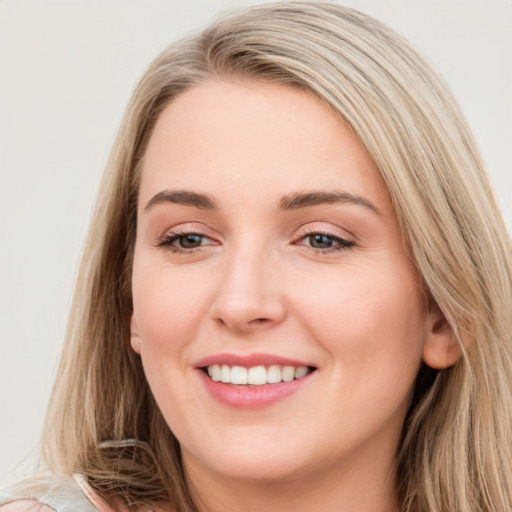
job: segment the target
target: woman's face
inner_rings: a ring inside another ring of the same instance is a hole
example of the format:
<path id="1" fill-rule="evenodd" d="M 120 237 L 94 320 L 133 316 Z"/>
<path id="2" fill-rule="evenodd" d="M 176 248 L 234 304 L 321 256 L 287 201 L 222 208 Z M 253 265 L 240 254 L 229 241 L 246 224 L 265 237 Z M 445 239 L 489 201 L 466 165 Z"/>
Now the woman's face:
<path id="1" fill-rule="evenodd" d="M 440 334 L 437 315 L 426 311 L 417 273 L 408 257 L 385 184 L 367 152 L 341 121 L 320 100 L 300 90 L 280 85 L 214 82 L 195 88 L 180 96 L 163 111 L 152 134 L 143 164 L 138 209 L 137 237 L 133 270 L 133 305 L 132 330 L 138 332 L 131 345 L 140 354 L 151 389 L 168 424 L 181 444 L 186 471 L 218 478 L 258 480 L 295 479 L 329 473 L 369 474 L 390 470 L 421 358 Z"/>

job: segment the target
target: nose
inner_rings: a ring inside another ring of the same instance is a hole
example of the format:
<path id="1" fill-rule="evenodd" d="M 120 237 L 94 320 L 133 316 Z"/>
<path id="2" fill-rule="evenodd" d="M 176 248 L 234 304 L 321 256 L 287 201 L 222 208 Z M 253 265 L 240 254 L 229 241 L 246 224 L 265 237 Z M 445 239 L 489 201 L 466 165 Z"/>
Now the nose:
<path id="1" fill-rule="evenodd" d="M 219 275 L 219 285 L 212 303 L 210 312 L 211 316 L 216 322 L 237 333 L 245 334 L 270 328 L 281 323 L 286 318 L 286 306 L 279 280 L 278 261 L 263 251 L 256 251 L 250 250 L 239 250 L 224 262 L 224 269 Z"/>

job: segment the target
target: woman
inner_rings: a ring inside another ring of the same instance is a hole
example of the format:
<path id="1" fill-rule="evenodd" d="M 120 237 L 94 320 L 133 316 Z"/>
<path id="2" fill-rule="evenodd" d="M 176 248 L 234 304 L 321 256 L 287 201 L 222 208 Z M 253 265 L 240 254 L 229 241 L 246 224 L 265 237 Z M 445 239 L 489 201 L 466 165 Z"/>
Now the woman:
<path id="1" fill-rule="evenodd" d="M 284 3 L 255 7 L 221 20 L 202 33 L 170 47 L 150 66 L 130 102 L 103 182 L 78 281 L 66 345 L 48 415 L 44 441 L 45 461 L 54 474 L 17 485 L 6 494 L 4 510 L 30 510 L 35 501 L 55 509 L 215 511 L 219 510 L 508 511 L 512 506 L 511 373 L 511 249 L 475 144 L 449 91 L 406 41 L 375 20 L 350 9 L 323 3 Z"/>

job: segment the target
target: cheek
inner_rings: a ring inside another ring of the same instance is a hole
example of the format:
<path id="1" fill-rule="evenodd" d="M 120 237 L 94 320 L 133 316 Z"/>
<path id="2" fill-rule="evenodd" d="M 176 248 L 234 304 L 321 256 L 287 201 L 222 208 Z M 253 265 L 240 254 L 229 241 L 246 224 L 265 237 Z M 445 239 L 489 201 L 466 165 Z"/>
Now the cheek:
<path id="1" fill-rule="evenodd" d="M 325 347 L 333 359 L 337 359 L 351 368 L 365 368 L 373 364 L 375 370 L 385 367 L 389 370 L 400 369 L 400 365 L 407 365 L 415 369 L 420 362 L 425 330 L 425 317 L 421 292 L 416 283 L 415 275 L 407 265 L 402 268 L 394 266 L 393 271 L 388 273 L 381 268 L 340 268 L 336 278 L 330 277 L 311 276 L 307 280 L 303 280 L 293 294 L 301 299 L 296 306 L 301 311 L 297 316 L 301 318 L 316 340 Z M 325 283 L 321 288 L 318 282 Z"/>
<path id="2" fill-rule="evenodd" d="M 348 272 L 343 280 L 331 281 L 323 293 L 315 292 L 311 297 L 310 306 L 303 309 L 303 317 L 307 323 L 308 329 L 329 356 L 332 373 L 328 373 L 333 397 L 346 397 L 333 414 L 332 423 L 347 423 L 347 431 L 363 433 L 367 429 L 392 421 L 401 424 L 405 416 L 421 360 L 424 337 L 424 319 L 421 295 L 413 279 L 407 279 L 395 273 L 393 278 L 368 270 L 360 274 L 355 271 Z"/>
<path id="3" fill-rule="evenodd" d="M 187 417 L 187 404 L 192 398 L 190 389 L 186 386 L 184 378 L 189 370 L 187 350 L 196 340 L 200 321 L 207 309 L 205 302 L 205 286 L 196 286 L 197 281 L 183 270 L 153 261 L 147 261 L 135 260 L 132 277 L 132 284 L 134 315 L 141 341 L 140 354 L 146 377 L 153 394 L 169 426 L 176 432 L 184 430 L 182 419 Z"/>
<path id="4" fill-rule="evenodd" d="M 164 352 L 175 352 L 185 343 L 193 339 L 200 320 L 207 310 L 207 282 L 196 275 L 193 279 L 185 270 L 178 268 L 172 268 L 156 263 L 149 265 L 135 263 L 132 280 L 134 313 L 139 333 L 145 347 L 158 349 Z"/>

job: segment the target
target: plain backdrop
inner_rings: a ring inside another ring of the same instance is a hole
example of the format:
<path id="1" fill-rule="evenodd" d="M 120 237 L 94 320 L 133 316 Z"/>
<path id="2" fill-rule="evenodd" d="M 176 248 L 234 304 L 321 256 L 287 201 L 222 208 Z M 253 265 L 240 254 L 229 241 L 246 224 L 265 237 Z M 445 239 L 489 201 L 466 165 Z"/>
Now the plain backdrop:
<path id="1" fill-rule="evenodd" d="M 150 60 L 169 42 L 204 25 L 226 9 L 258 2 L 223 0 L 0 0 L 0 383 L 0 483 L 22 476 L 33 462 L 65 328 L 80 251 L 102 171 L 130 92 Z M 408 37 L 442 73 L 455 92 L 479 142 L 508 225 L 512 226 L 512 0 L 356 0 L 343 3 L 377 16 Z"/>

